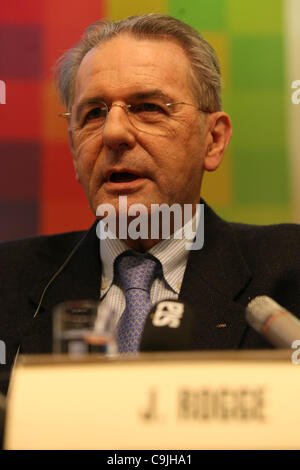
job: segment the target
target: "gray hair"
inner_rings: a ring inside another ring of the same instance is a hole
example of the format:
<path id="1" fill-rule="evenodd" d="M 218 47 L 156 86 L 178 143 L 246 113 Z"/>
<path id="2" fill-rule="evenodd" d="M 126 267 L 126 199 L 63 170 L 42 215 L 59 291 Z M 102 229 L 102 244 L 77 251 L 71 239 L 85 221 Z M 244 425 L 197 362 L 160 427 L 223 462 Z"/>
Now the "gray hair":
<path id="1" fill-rule="evenodd" d="M 132 16 L 120 21 L 97 21 L 87 28 L 81 40 L 72 48 L 66 51 L 57 62 L 56 69 L 56 80 L 60 95 L 61 101 L 70 110 L 74 99 L 74 95 L 76 75 L 84 56 L 94 47 L 113 38 L 122 33 L 127 33 L 137 38 L 166 39 L 175 41 L 182 47 L 190 61 L 193 91 L 201 109 L 210 112 L 218 111 L 222 109 L 220 68 L 218 59 L 214 50 L 197 31 L 182 21 L 167 15 L 153 13 L 137 16 Z"/>

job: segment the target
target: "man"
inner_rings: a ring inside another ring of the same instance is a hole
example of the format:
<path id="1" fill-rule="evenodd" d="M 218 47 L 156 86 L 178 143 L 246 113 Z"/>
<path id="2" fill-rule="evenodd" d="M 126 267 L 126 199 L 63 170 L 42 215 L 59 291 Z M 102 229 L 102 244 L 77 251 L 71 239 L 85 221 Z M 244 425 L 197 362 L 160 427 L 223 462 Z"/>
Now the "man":
<path id="1" fill-rule="evenodd" d="M 161 226 L 154 237 L 149 236 L 153 227 L 152 205 L 191 207 L 192 223 L 200 223 L 197 215 L 201 184 L 204 172 L 217 170 L 231 137 L 231 121 L 222 109 L 219 65 L 213 50 L 196 31 L 178 20 L 167 16 L 154 14 L 131 18 L 115 23 L 96 23 L 89 28 L 81 41 L 61 58 L 58 67 L 58 81 L 69 125 L 69 139 L 77 178 L 83 186 L 91 211 L 100 216 L 104 216 L 103 208 L 112 207 L 116 215 L 115 231 L 100 241 L 96 223 L 87 233 L 71 233 L 4 244 L 1 248 L 0 334 L 7 347 L 7 365 L 2 371 L 10 369 L 18 349 L 22 353 L 51 353 L 52 343 L 51 325 L 54 305 L 72 299 L 101 299 L 105 308 L 115 312 L 121 352 L 138 351 L 145 317 L 151 305 L 162 299 L 178 299 L 189 304 L 196 315 L 189 349 L 211 349 L 264 348 L 270 346 L 246 324 L 244 308 L 256 295 L 269 295 L 299 315 L 299 228 L 291 225 L 256 227 L 223 222 L 205 203 L 204 212 L 204 245 L 202 249 L 187 250 L 185 237 L 163 239 Z M 145 308 L 137 309 L 129 294 L 134 288 L 138 297 L 146 288 L 127 286 L 128 273 L 137 268 L 139 277 L 147 264 L 148 289 L 141 301 Z M 146 210 L 146 216 L 140 224 L 147 223 L 146 236 L 136 238 L 128 228 L 134 218 L 130 208 L 137 204 Z M 170 234 L 189 221 L 180 216 L 170 218 Z M 124 237 L 119 236 L 124 215 L 127 223 Z"/>

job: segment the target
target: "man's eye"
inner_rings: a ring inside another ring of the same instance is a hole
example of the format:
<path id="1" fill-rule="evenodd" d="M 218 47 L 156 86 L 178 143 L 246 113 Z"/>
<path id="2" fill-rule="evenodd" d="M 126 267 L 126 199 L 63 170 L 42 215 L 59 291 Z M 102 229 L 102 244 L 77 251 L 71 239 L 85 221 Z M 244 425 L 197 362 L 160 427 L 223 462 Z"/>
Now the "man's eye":
<path id="1" fill-rule="evenodd" d="M 164 113 L 164 111 L 163 107 L 155 103 L 147 102 L 142 103 L 136 104 L 131 106 L 131 111 L 135 113 Z"/>
<path id="2" fill-rule="evenodd" d="M 92 120 L 102 119 L 104 120 L 106 116 L 106 112 L 105 108 L 100 107 L 97 107 L 93 108 L 89 111 L 86 114 L 84 118 L 84 123 L 85 123 Z"/>

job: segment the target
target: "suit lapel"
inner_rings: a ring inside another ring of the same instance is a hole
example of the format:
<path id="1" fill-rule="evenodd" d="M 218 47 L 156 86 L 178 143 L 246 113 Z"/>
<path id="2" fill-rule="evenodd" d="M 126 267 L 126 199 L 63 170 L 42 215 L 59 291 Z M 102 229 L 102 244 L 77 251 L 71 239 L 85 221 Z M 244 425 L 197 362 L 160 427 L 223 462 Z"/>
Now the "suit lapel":
<path id="1" fill-rule="evenodd" d="M 233 349 L 238 348 L 246 328 L 244 307 L 237 303 L 236 300 L 241 292 L 250 283 L 251 275 L 241 253 L 230 225 L 218 217 L 209 207 L 205 204 L 204 219 L 204 247 L 200 250 L 191 251 L 190 253 L 179 299 L 190 305 L 195 313 L 195 332 L 193 349 Z"/>
<path id="2" fill-rule="evenodd" d="M 52 314 L 54 306 L 67 300 L 84 299 L 99 299 L 100 294 L 101 272 L 101 267 L 99 251 L 99 240 L 96 234 L 96 224 L 94 224 L 87 233 L 82 232 L 73 234 L 64 241 L 62 235 L 62 240 L 58 250 L 57 246 L 55 252 L 51 249 L 38 254 L 42 262 L 38 272 L 44 273 L 29 294 L 29 301 L 32 307 L 32 319 L 29 324 L 26 336 L 22 344 L 23 350 L 28 353 L 33 352 L 51 352 L 52 348 Z M 70 259 L 60 272 L 60 269 L 74 248 L 79 242 L 80 244 Z M 38 306 L 45 288 L 48 285 L 42 301 L 40 309 L 35 317 L 34 314 Z M 49 285 L 50 279 L 54 279 Z M 52 277 L 57 274 L 55 278 Z"/>

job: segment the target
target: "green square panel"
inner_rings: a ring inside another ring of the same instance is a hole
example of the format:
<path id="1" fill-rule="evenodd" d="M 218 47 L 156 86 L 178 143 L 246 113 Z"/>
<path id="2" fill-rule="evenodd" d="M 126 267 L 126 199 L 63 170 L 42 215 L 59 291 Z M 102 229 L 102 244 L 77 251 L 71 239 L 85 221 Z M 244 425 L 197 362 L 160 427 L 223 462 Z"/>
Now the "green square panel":
<path id="1" fill-rule="evenodd" d="M 284 204 L 289 202 L 289 192 L 287 162 L 287 156 L 283 148 L 279 148 L 274 150 L 265 150 L 257 149 L 255 155 L 251 150 L 245 149 L 237 155 L 234 162 L 234 177 L 235 199 L 239 204 Z"/>
<path id="2" fill-rule="evenodd" d="M 212 31 L 219 31 L 225 29 L 227 23 L 226 0 L 170 0 L 169 10 L 169 14 L 187 23 L 191 26 L 201 31 L 207 30 Z"/>
<path id="3" fill-rule="evenodd" d="M 227 207 L 221 206 L 214 206 L 214 208 L 220 216 L 229 221 L 233 221 L 251 224 L 260 224 L 264 225 L 268 224 L 289 223 L 292 219 L 292 211 L 289 204 L 284 205 L 280 204 L 279 205 L 267 204 L 263 205 L 260 203 L 256 205 L 242 204 L 233 204 Z"/>
<path id="4" fill-rule="evenodd" d="M 248 149 L 255 154 L 257 150 L 264 151 L 270 149 L 284 148 L 286 144 L 286 124 L 284 94 L 279 92 L 265 91 L 267 92 L 233 92 L 224 94 L 224 109 L 231 117 L 233 128 L 232 146 L 235 154 L 236 150 Z"/>
<path id="5" fill-rule="evenodd" d="M 276 34 L 282 31 L 283 27 L 283 0 L 233 0 L 227 0 L 228 16 L 229 27 L 232 32 L 235 33 L 249 34 L 255 36 L 256 34 L 267 33 Z"/>
<path id="6" fill-rule="evenodd" d="M 232 39 L 232 86 L 238 90 L 258 90 L 262 89 L 266 90 L 283 89 L 284 83 L 284 60 L 283 41 L 280 36 L 262 36 L 254 38 L 253 37 L 235 36 Z"/>

